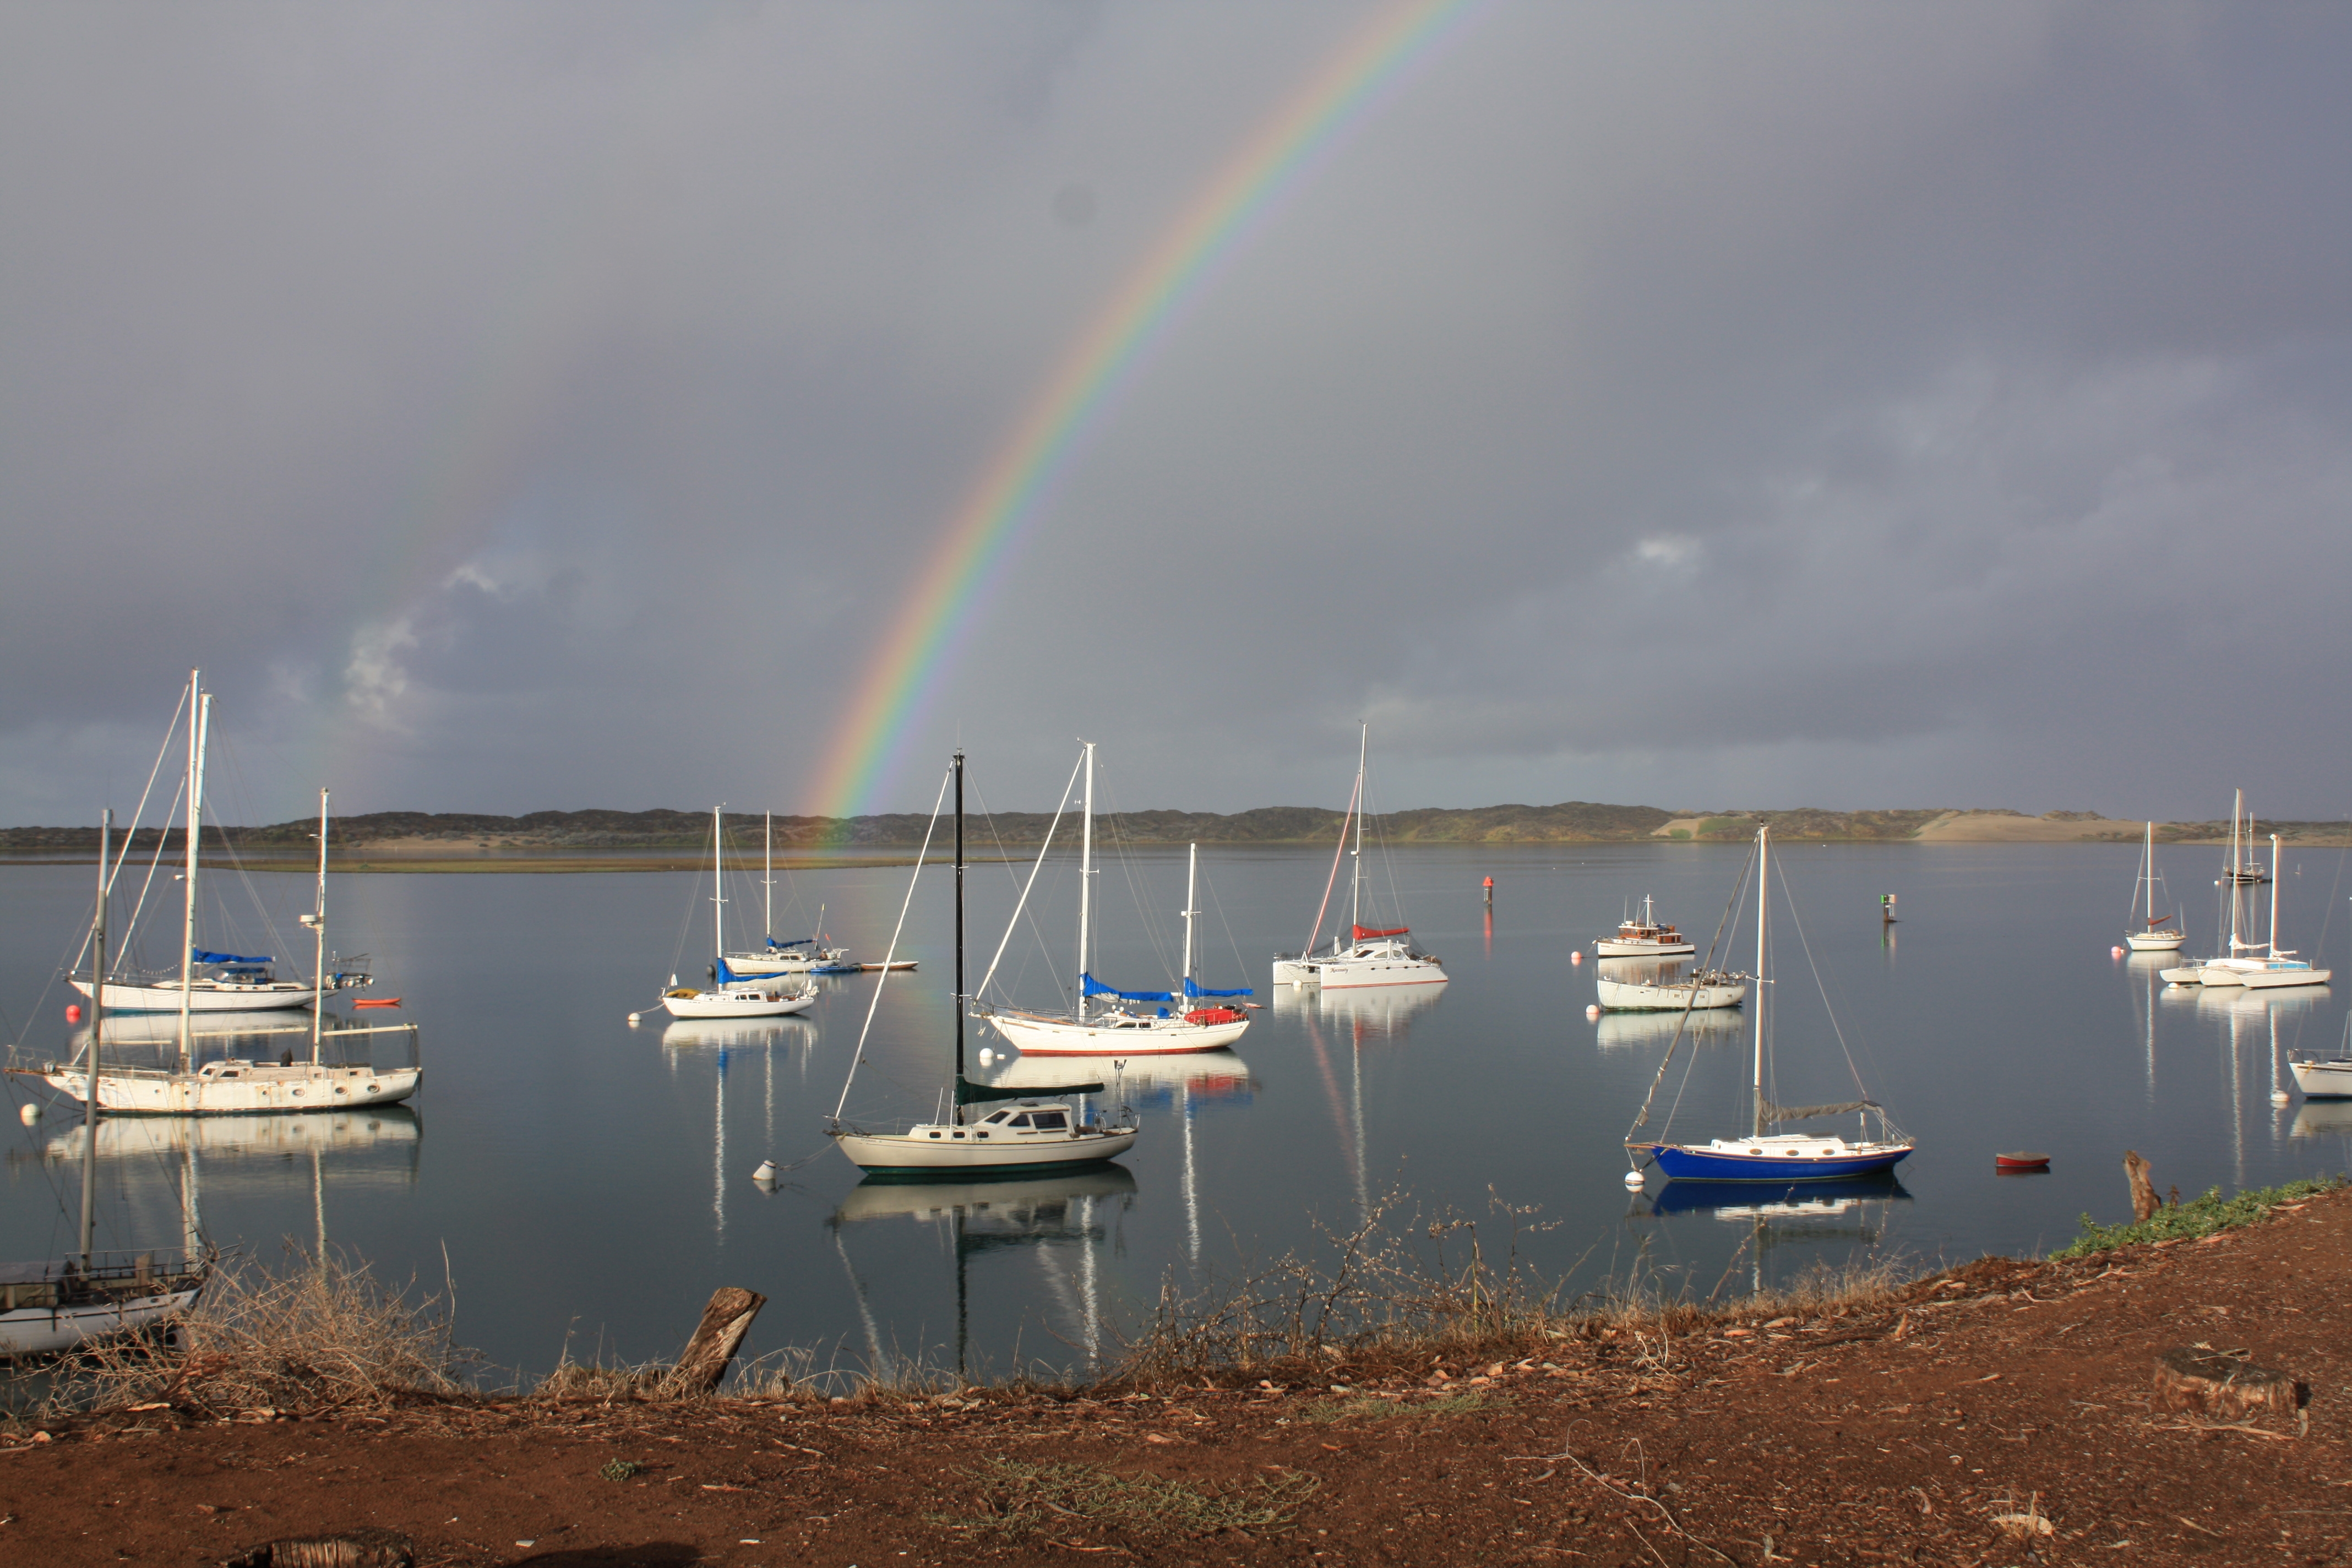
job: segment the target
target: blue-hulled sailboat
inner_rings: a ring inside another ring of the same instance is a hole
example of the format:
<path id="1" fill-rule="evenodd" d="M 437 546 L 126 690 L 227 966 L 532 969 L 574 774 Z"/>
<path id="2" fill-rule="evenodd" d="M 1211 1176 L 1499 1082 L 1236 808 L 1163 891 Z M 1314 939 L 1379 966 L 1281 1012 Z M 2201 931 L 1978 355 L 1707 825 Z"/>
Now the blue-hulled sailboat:
<path id="1" fill-rule="evenodd" d="M 1669 1180 L 1778 1183 L 1849 1178 L 1889 1172 L 1913 1151 L 1915 1145 L 1888 1121 L 1882 1107 L 1866 1098 L 1846 1102 L 1786 1107 L 1772 1103 L 1765 1093 L 1767 921 L 1769 909 L 1769 827 L 1757 836 L 1758 916 L 1757 974 L 1758 978 L 1752 1086 L 1754 1118 L 1749 1136 L 1714 1139 L 1704 1144 L 1627 1139 L 1625 1147 L 1636 1164 L 1626 1179 L 1629 1186 L 1639 1184 L 1643 1161 L 1654 1163 Z M 1787 1123 L 1851 1112 L 1857 1116 L 1856 1138 L 1773 1131 Z M 1634 1128 L 1646 1124 L 1651 1103 L 1646 1099 Z M 1653 1098 L 1668 1065 L 1663 1062 L 1650 1090 Z M 1874 1116 L 1879 1126 L 1876 1138 L 1869 1136 L 1869 1121 Z"/>

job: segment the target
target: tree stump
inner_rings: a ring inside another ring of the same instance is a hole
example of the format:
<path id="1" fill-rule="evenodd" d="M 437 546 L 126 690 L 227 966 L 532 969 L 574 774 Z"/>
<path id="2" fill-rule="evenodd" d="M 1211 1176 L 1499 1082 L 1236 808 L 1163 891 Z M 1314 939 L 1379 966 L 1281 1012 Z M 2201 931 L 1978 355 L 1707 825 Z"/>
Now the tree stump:
<path id="1" fill-rule="evenodd" d="M 2225 1420 L 2241 1420 L 2263 1411 L 2273 1411 L 2291 1419 L 2300 1406 L 2296 1380 L 2284 1373 L 2256 1367 L 2232 1355 L 2207 1350 L 2189 1348 L 2168 1351 L 2158 1356 L 2154 1378 L 2156 1404 L 2164 1408 L 2196 1411 Z"/>
<path id="2" fill-rule="evenodd" d="M 2156 1215 L 2163 1205 L 2149 1178 L 2152 1164 L 2136 1151 L 2127 1151 L 2123 1163 L 2131 1187 L 2135 1222 L 2145 1222 Z"/>
<path id="3" fill-rule="evenodd" d="M 767 1299 L 747 1289 L 726 1287 L 715 1291 L 677 1364 L 662 1386 L 661 1396 L 673 1398 L 702 1396 L 713 1393 L 724 1376 L 748 1329 Z"/>
<path id="4" fill-rule="evenodd" d="M 362 1529 L 337 1535 L 284 1540 L 260 1544 L 226 1562 L 225 1568 L 413 1568 L 415 1554 L 408 1538 L 380 1529 Z"/>

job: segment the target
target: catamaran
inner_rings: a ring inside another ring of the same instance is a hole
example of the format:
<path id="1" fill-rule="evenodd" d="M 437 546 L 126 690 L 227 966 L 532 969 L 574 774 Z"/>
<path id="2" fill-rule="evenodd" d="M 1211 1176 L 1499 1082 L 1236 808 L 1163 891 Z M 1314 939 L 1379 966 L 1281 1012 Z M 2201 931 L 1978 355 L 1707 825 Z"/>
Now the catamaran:
<path id="1" fill-rule="evenodd" d="M 1370 928 L 1361 922 L 1361 854 L 1369 724 L 1360 731 L 1360 765 L 1326 889 L 1305 948 L 1297 954 L 1276 954 L 1271 973 L 1276 986 L 1316 984 L 1327 989 L 1382 985 L 1445 984 L 1449 978 L 1439 960 L 1410 946 L 1410 927 Z M 1328 952 L 1316 952 L 1341 856 L 1349 852 L 1349 831 L 1352 821 L 1355 838 L 1352 853 L 1349 926 L 1346 944 L 1335 931 Z"/>
<path id="2" fill-rule="evenodd" d="M 724 872 L 723 807 L 713 808 L 713 881 L 714 960 L 710 970 L 712 983 L 708 988 L 680 985 L 675 974 L 661 998 L 662 1006 L 675 1018 L 770 1017 L 802 1013 L 813 1005 L 818 994 L 815 985 L 805 979 L 788 984 L 736 972 L 730 964 L 724 940 Z"/>
<path id="3" fill-rule="evenodd" d="M 2331 971 L 2295 957 L 2293 950 L 2283 950 L 2277 945 L 2278 879 L 2273 874 L 2271 888 L 2268 936 L 2263 957 L 2231 966 L 2237 983 L 2252 991 L 2325 984 L 2331 979 Z M 2271 836 L 2273 870 L 2279 863 L 2281 838 L 2275 834 Z"/>
<path id="4" fill-rule="evenodd" d="M 1866 1097 L 1849 1102 L 1791 1107 L 1773 1104 L 1767 1096 L 1768 1007 L 1760 990 L 1755 1014 L 1752 1094 L 1753 1129 L 1745 1138 L 1716 1138 L 1704 1144 L 1634 1139 L 1630 1131 L 1624 1145 L 1635 1163 L 1625 1180 L 1629 1188 L 1641 1184 L 1641 1163 L 1652 1161 L 1668 1179 L 1772 1183 L 1850 1177 L 1888 1172 L 1915 1150 L 1913 1142 L 1891 1125 L 1882 1106 Z M 1769 827 L 1761 827 L 1755 842 L 1759 891 L 1756 975 L 1760 986 L 1766 983 L 1769 870 Z M 1858 1116 L 1857 1136 L 1853 1142 L 1837 1135 L 1774 1132 L 1772 1129 L 1790 1122 L 1846 1113 Z M 1653 1100 L 1675 1052 L 1670 1047 L 1633 1125 L 1645 1126 Z M 1868 1121 L 1875 1115 L 1879 1135 L 1868 1135 Z"/>
<path id="5" fill-rule="evenodd" d="M 2176 952 L 2185 941 L 2185 932 L 2172 922 L 2173 915 L 2158 915 L 2154 909 L 2156 887 L 2161 879 L 2156 867 L 2153 850 L 2153 822 L 2147 823 L 2143 852 L 2134 889 L 2135 901 L 2143 905 L 2137 929 L 2126 931 L 2126 945 L 2132 952 Z"/>
<path id="6" fill-rule="evenodd" d="M 956 752 L 950 767 L 955 815 L 954 909 L 955 964 L 953 1076 L 941 1099 L 953 1104 L 928 1121 L 894 1132 L 876 1132 L 844 1119 L 849 1091 L 897 953 L 897 943 L 940 814 L 937 801 L 908 894 L 835 1112 L 824 1130 L 848 1159 L 875 1176 L 903 1180 L 970 1180 L 981 1173 L 1038 1173 L 1101 1164 L 1129 1152 L 1139 1131 L 1131 1113 L 1115 1121 L 1090 1116 L 1083 1103 L 1068 1105 L 1063 1097 L 1101 1094 L 1102 1082 L 999 1088 L 967 1078 L 964 971 L 964 753 Z M 968 1106 L 1013 1101 L 976 1119 L 968 1116 Z"/>

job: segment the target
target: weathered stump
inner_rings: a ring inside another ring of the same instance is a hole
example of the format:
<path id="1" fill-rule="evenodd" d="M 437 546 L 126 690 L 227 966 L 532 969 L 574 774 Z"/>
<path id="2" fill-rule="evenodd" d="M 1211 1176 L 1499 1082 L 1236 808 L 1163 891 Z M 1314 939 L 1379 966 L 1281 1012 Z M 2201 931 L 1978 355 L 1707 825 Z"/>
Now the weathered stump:
<path id="1" fill-rule="evenodd" d="M 661 1394 L 669 1399 L 711 1394 L 722 1380 L 748 1329 L 767 1299 L 749 1289 L 729 1287 L 715 1291 L 677 1364 L 662 1386 Z"/>
<path id="2" fill-rule="evenodd" d="M 2149 1178 L 2152 1164 L 2136 1151 L 2127 1151 L 2123 1163 L 2131 1189 L 2135 1222 L 2145 1222 L 2156 1215 L 2163 1205 Z"/>
<path id="3" fill-rule="evenodd" d="M 282 1540 L 258 1545 L 226 1562 L 224 1568 L 413 1568 L 415 1557 L 409 1539 L 386 1530 L 369 1528 L 330 1536 Z"/>
<path id="4" fill-rule="evenodd" d="M 2297 1383 L 2290 1374 L 2255 1366 L 2231 1354 L 2186 1347 L 2167 1352 L 2158 1357 L 2154 1377 L 2156 1404 L 2164 1408 L 2196 1411 L 2225 1420 L 2242 1420 L 2252 1415 L 2271 1410 L 2292 1419 L 2300 1404 Z"/>

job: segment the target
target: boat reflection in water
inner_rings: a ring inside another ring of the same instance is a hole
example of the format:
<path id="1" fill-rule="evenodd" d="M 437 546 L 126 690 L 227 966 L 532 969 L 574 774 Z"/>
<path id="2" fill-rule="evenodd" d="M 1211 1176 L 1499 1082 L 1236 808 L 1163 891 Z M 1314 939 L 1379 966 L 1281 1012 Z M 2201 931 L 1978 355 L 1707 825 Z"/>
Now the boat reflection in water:
<path id="1" fill-rule="evenodd" d="M 1274 988 L 1273 1005 L 1278 1016 L 1310 1017 L 1350 1031 L 1359 1041 L 1383 1037 L 1403 1037 L 1412 1018 L 1440 1003 L 1448 987 L 1441 985 L 1403 985 L 1390 987 L 1346 987 L 1336 990 L 1280 986 Z"/>
<path id="2" fill-rule="evenodd" d="M 931 1229 L 953 1258 L 956 1299 L 955 1359 L 958 1374 L 968 1379 L 971 1268 L 973 1260 L 996 1255 L 1019 1255 L 1034 1262 L 1060 1323 L 1049 1325 L 1056 1337 L 1081 1349 L 1091 1371 L 1099 1363 L 1104 1340 L 1100 1258 L 1105 1247 L 1122 1251 L 1121 1222 L 1135 1198 L 1137 1184 L 1131 1171 L 1107 1162 L 1084 1170 L 969 1183 L 866 1181 L 851 1191 L 827 1223 L 857 1305 L 873 1376 L 887 1380 L 893 1360 L 843 1236 L 848 1226 L 902 1218 Z"/>
<path id="3" fill-rule="evenodd" d="M 2289 1135 L 2296 1140 L 2332 1137 L 2352 1137 L 2352 1099 L 2328 1099 L 2325 1100 L 2307 1100 L 2298 1106 L 2289 1129 Z"/>
<path id="4" fill-rule="evenodd" d="M 1749 1289 L 1761 1293 L 1768 1283 L 1765 1265 L 1770 1254 L 1782 1247 L 1834 1245 L 1876 1247 L 1884 1239 L 1893 1204 L 1912 1202 L 1912 1195 L 1891 1171 L 1877 1174 L 1790 1183 L 1783 1189 L 1751 1183 L 1675 1180 L 1654 1194 L 1635 1194 L 1633 1217 L 1661 1219 L 1694 1214 L 1752 1227 L 1740 1247 L 1750 1257 Z"/>
<path id="5" fill-rule="evenodd" d="M 1247 1105 L 1255 1096 L 1255 1081 L 1246 1062 L 1230 1047 L 1190 1054 L 1092 1057 L 1016 1058 L 982 1069 L 986 1081 L 993 1087 L 1007 1088 L 1069 1082 L 1070 1075 L 1105 1084 L 1104 1099 L 1145 1113 L 1173 1113 L 1179 1120 L 1182 1196 L 1186 1210 L 1188 1255 L 1197 1262 L 1201 1252 L 1201 1228 L 1196 1174 L 1194 1121 L 1204 1105 Z"/>
<path id="6" fill-rule="evenodd" d="M 726 1100 L 730 1058 L 739 1053 L 759 1053 L 766 1118 L 766 1146 L 774 1146 L 774 1058 L 777 1046 L 806 1047 L 815 1041 L 814 1025 L 795 1016 L 773 1016 L 750 1018 L 680 1018 L 666 1026 L 659 1039 L 675 1075 L 687 1055 L 715 1051 L 713 1128 L 713 1216 L 715 1235 L 724 1239 L 727 1190 Z M 805 1085 L 809 1051 L 798 1052 L 802 1083 Z"/>
<path id="7" fill-rule="evenodd" d="M 1687 1014 L 1654 1011 L 1605 1011 L 1594 1024 L 1594 1044 L 1605 1049 L 1664 1047 L 1674 1039 L 1677 1027 L 1681 1027 L 1684 1038 L 1697 1046 L 1737 1045 L 1744 1037 L 1745 1018 L 1738 1009 L 1694 1009 Z"/>

